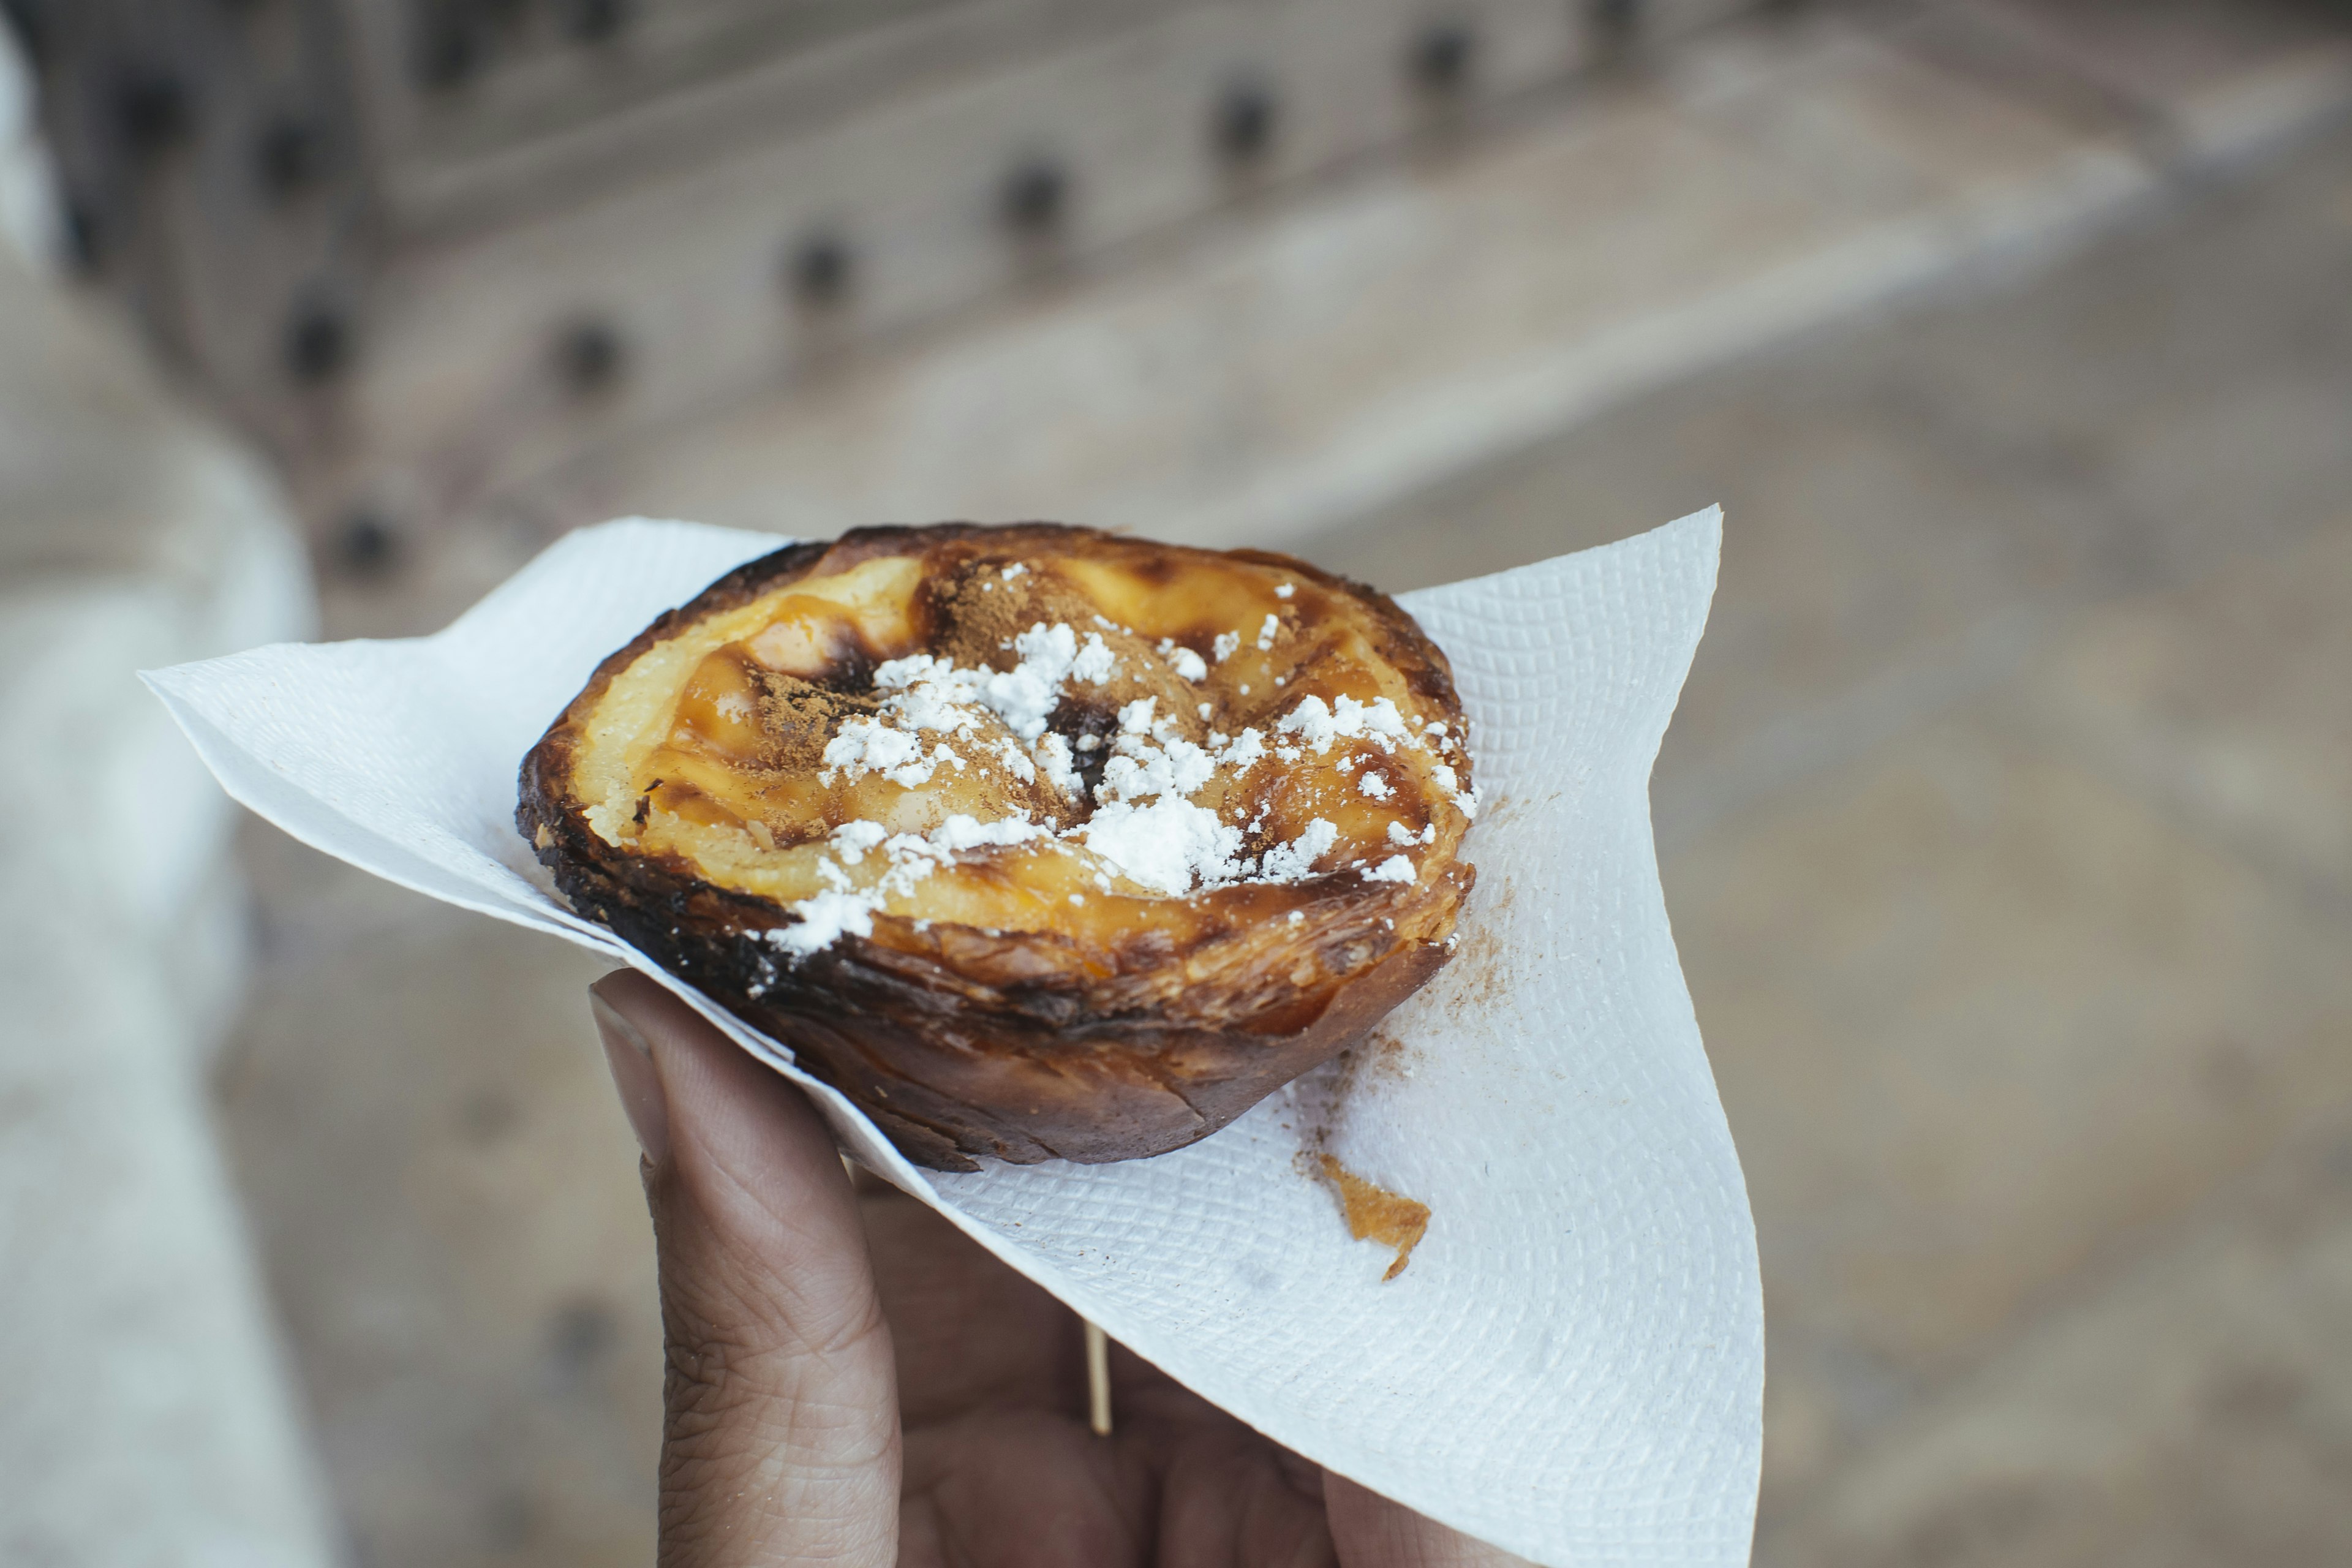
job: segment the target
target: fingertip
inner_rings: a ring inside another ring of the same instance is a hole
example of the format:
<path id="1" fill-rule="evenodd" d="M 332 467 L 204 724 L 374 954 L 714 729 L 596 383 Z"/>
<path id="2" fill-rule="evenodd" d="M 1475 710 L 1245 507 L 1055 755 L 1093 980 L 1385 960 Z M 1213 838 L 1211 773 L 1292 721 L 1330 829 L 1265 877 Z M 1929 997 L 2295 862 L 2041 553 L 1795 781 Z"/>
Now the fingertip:
<path id="1" fill-rule="evenodd" d="M 624 1019 L 648 1042 L 656 1026 L 683 1038 L 703 1036 L 724 1042 L 724 1036 L 678 996 L 646 974 L 625 966 L 610 972 L 588 986 L 593 1004 L 608 1009 Z"/>
<path id="2" fill-rule="evenodd" d="M 679 1168 L 674 1173 L 722 1211 L 748 1197 L 776 1212 L 801 1212 L 814 1197 L 848 1199 L 848 1185 L 831 1130 L 802 1090 L 767 1063 L 752 1056 L 668 988 L 635 970 L 622 969 L 606 975 L 589 987 L 601 1027 L 634 1039 L 649 1065 L 664 1121 L 659 1138 L 639 1137 L 657 1167 L 668 1158 Z M 616 1058 L 615 1077 L 630 1104 L 625 1058 Z"/>
<path id="3" fill-rule="evenodd" d="M 647 1038 L 635 1019 L 612 1001 L 606 993 L 592 985 L 589 995 L 590 1008 L 624 1113 L 648 1167 L 658 1167 L 669 1158 L 668 1108 Z"/>

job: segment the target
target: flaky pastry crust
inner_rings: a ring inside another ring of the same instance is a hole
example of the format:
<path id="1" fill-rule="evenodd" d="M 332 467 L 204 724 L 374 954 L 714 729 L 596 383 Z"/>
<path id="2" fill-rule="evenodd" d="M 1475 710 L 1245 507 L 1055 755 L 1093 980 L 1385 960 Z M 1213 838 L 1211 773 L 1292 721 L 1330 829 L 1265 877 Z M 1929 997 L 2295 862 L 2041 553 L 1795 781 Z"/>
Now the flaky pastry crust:
<path id="1" fill-rule="evenodd" d="M 1279 554 L 1194 551 L 1055 524 L 860 529 L 835 542 L 795 544 L 739 567 L 608 658 L 522 763 L 517 823 L 572 905 L 793 1050 L 801 1066 L 840 1089 L 919 1164 L 973 1170 L 976 1160 L 1105 1162 L 1164 1152 L 1202 1138 L 1357 1039 L 1438 970 L 1475 872 L 1458 855 L 1475 805 L 1461 708 L 1444 654 L 1381 594 Z"/>

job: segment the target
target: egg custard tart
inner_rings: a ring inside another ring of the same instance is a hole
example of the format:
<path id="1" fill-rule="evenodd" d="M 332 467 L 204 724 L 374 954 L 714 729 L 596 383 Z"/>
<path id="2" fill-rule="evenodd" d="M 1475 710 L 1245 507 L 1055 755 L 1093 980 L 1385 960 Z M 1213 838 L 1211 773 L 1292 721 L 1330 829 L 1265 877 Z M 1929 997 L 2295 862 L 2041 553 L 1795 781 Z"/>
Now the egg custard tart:
<path id="1" fill-rule="evenodd" d="M 1276 553 L 1194 550 L 1055 524 L 872 528 L 780 550 L 733 571 L 613 654 L 522 762 L 517 823 L 572 905 L 793 1050 L 802 1067 L 839 1089 L 919 1164 L 972 1170 L 976 1160 L 1106 1162 L 1160 1153 L 1206 1136 L 1368 1031 L 1441 966 L 1475 871 L 1460 854 L 1476 805 L 1463 715 L 1445 657 L 1382 595 Z"/>

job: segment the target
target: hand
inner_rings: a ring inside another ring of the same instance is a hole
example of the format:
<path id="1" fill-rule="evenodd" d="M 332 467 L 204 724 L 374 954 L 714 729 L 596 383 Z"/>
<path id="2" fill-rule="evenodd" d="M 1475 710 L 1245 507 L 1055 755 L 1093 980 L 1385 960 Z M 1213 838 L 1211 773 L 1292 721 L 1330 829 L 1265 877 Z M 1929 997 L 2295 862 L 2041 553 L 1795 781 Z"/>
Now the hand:
<path id="1" fill-rule="evenodd" d="M 1080 1321 L 926 1208 L 870 1176 L 852 1184 L 828 1130 L 807 1099 L 646 977 L 622 970 L 592 988 L 592 1003 L 624 1104 L 644 1150 L 643 1173 L 655 1224 L 667 1358 L 659 1515 L 661 1568 L 818 1563 L 870 1568 L 1496 1568 L 1521 1561 L 1458 1534 L 1298 1458 L 1113 1346 L 1114 1436 L 1089 1431 Z"/>

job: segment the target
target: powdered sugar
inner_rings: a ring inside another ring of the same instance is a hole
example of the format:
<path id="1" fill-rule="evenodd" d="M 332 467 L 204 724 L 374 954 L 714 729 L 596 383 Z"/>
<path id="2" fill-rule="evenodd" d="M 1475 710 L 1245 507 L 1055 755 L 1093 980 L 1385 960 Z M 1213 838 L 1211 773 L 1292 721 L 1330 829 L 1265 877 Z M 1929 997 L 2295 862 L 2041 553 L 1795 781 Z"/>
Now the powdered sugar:
<path id="1" fill-rule="evenodd" d="M 964 668 L 934 655 L 918 654 L 883 663 L 874 671 L 875 689 L 884 696 L 876 715 L 845 721 L 825 748 L 821 783 L 875 772 L 909 789 L 928 784 L 940 764 L 964 765 L 961 755 L 940 743 L 927 750 L 915 737 L 928 733 L 969 739 L 999 723 L 1029 750 L 1002 740 L 992 751 L 1022 783 L 1033 782 L 1040 771 L 1067 797 L 1079 794 L 1066 742 L 1046 734 L 1047 719 L 1060 703 L 1068 681 L 1104 685 L 1118 672 L 1118 658 L 1097 632 L 1082 638 L 1067 625 L 1039 623 L 1012 640 L 1022 660 L 1011 670 Z"/>
<path id="2" fill-rule="evenodd" d="M 1328 753 L 1334 742 L 1345 739 L 1371 739 L 1385 751 L 1393 751 L 1397 742 L 1412 739 L 1402 717 L 1391 699 L 1382 696 L 1367 704 L 1342 694 L 1328 704 L 1319 697 L 1311 695 L 1301 700 L 1297 706 L 1275 723 L 1278 733 L 1297 735 L 1303 744 L 1320 754 Z"/>
<path id="3" fill-rule="evenodd" d="M 1270 848 L 1264 857 L 1259 879 L 1270 881 L 1298 881 L 1312 874 L 1315 864 L 1337 844 L 1338 829 L 1328 819 L 1316 817 L 1295 841 Z"/>
<path id="4" fill-rule="evenodd" d="M 879 905 L 858 893 L 832 890 L 790 905 L 799 922 L 769 930 L 767 939 L 797 960 L 831 945 L 845 934 L 866 937 L 872 933 L 872 914 Z"/>
<path id="5" fill-rule="evenodd" d="M 1034 741 L 1044 732 L 1048 716 L 1059 704 L 1065 681 L 1076 678 L 1101 686 L 1117 669 L 1117 658 L 1097 632 L 1089 632 L 1082 643 L 1068 625 L 1037 623 L 1013 639 L 1013 650 L 1021 655 L 1021 662 L 1011 671 L 955 671 L 973 685 L 975 697 L 1024 741 Z"/>
<path id="6" fill-rule="evenodd" d="M 1097 800 L 1124 801 L 1164 795 L 1189 796 L 1205 784 L 1217 771 L 1217 760 L 1202 748 L 1171 736 L 1162 746 L 1122 735 L 1118 750 L 1108 763 L 1096 793 Z"/>
<path id="7" fill-rule="evenodd" d="M 1050 829 L 1019 816 L 984 825 L 969 815 L 956 814 L 927 835 L 890 834 L 878 824 L 860 820 L 844 824 L 830 836 L 827 843 L 836 858 L 817 862 L 818 874 L 828 885 L 824 891 L 788 905 L 799 922 L 769 930 L 765 938 L 797 960 L 830 945 L 845 934 L 871 936 L 873 915 L 884 909 L 891 896 L 905 896 L 960 854 L 981 848 L 1015 846 L 1051 837 Z M 877 848 L 886 863 L 882 871 L 861 886 L 843 867 L 859 866 Z"/>
<path id="8" fill-rule="evenodd" d="M 854 820 L 838 826 L 831 836 L 831 841 L 841 859 L 850 865 L 860 864 L 865 852 L 881 845 L 889 835 L 881 825 L 870 821 Z"/>
<path id="9" fill-rule="evenodd" d="M 1156 649 L 1183 680 L 1196 684 L 1207 678 L 1208 665 L 1200 654 L 1168 638 L 1162 638 Z"/>
<path id="10" fill-rule="evenodd" d="M 1213 810 L 1169 794 L 1140 805 L 1117 799 L 1103 805 L 1073 835 L 1129 880 L 1160 893 L 1175 896 L 1190 893 L 1197 884 L 1213 884 L 1238 879 L 1243 836 L 1239 829 L 1223 822 Z"/>
<path id="11" fill-rule="evenodd" d="M 882 719 L 859 717 L 845 721 L 827 744 L 823 756 L 825 772 L 819 776 L 828 784 L 835 772 L 845 769 L 852 778 L 867 772 L 877 773 L 904 787 L 916 788 L 929 783 L 939 766 L 951 763 L 960 770 L 965 765 L 962 758 L 942 743 L 935 745 L 927 755 L 917 733 L 892 727 Z"/>
<path id="12" fill-rule="evenodd" d="M 1016 741 L 1009 737 L 1000 737 L 993 753 L 1013 775 L 1022 783 L 1034 783 L 1038 774 L 1037 762 L 1030 755 L 1024 752 Z M 1041 737 L 1039 743 L 1041 747 L 1045 737 Z"/>
<path id="13" fill-rule="evenodd" d="M 1261 732 L 1254 727 L 1244 730 L 1223 747 L 1222 764 L 1238 773 L 1247 770 L 1268 754 Z M 1213 742 L 1219 737 L 1212 735 Z"/>
<path id="14" fill-rule="evenodd" d="M 1437 763 L 1432 767 L 1432 776 L 1446 793 L 1466 818 L 1475 819 L 1478 803 L 1475 790 L 1464 790 L 1459 786 L 1457 775 L 1450 766 L 1444 763 Z"/>
<path id="15" fill-rule="evenodd" d="M 1118 878 L 1157 895 L 1176 897 L 1243 882 L 1292 882 L 1316 876 L 1340 839 L 1336 824 L 1317 816 L 1293 839 L 1244 854 L 1265 818 L 1237 826 L 1194 798 L 1220 777 L 1235 780 L 1272 756 L 1294 762 L 1308 751 L 1327 756 L 1339 742 L 1368 742 L 1388 753 L 1403 744 L 1431 752 L 1455 747 L 1441 722 L 1415 735 L 1391 699 L 1307 696 L 1273 724 L 1271 735 L 1253 726 L 1193 742 L 1151 696 L 1121 705 L 1113 732 L 1069 741 L 1046 726 L 1070 688 L 1105 685 L 1119 672 L 1119 658 L 1100 634 L 1039 621 L 1003 645 L 1020 658 L 1011 670 L 969 669 L 926 653 L 887 662 L 875 671 L 877 712 L 845 721 L 824 748 L 823 783 L 873 773 L 912 789 L 930 781 L 940 768 L 987 759 L 1024 784 L 1044 778 L 1067 800 L 1083 802 L 1087 793 L 1076 765 L 1077 754 L 1108 750 L 1087 818 L 1058 834 L 1024 816 L 989 824 L 958 814 L 927 835 L 892 834 L 875 822 L 849 822 L 834 832 L 816 870 L 824 890 L 790 906 L 800 922 L 768 933 L 770 941 L 797 960 L 845 935 L 870 936 L 873 916 L 966 854 L 1058 838 L 1096 863 L 1095 884 L 1110 893 Z M 1411 857 L 1393 853 L 1357 872 L 1369 881 L 1411 884 L 1418 876 Z M 1157 651 L 1181 679 L 1204 679 L 1210 666 L 1198 653 L 1167 639 Z M 1355 779 L 1357 791 L 1377 802 L 1394 798 L 1396 785 L 1381 771 L 1368 768 Z M 1387 838 L 1401 849 L 1433 841 L 1433 826 L 1419 835 L 1392 823 Z M 1454 770 L 1439 762 L 1431 775 L 1468 811 L 1475 802 L 1456 788 Z M 1268 615 L 1255 639 L 1265 650 L 1281 634 L 1280 617 Z M 1244 633 L 1213 639 L 1220 663 L 1240 649 Z M 1342 757 L 1341 775 L 1365 757 Z"/>
<path id="16" fill-rule="evenodd" d="M 1237 775 L 1264 756 L 1262 739 L 1254 728 L 1233 739 L 1213 733 L 1205 748 L 1182 738 L 1172 721 L 1157 717 L 1157 699 L 1144 698 L 1122 706 L 1090 820 L 1068 833 L 1130 880 L 1171 897 L 1245 879 L 1281 879 L 1243 854 L 1244 831 L 1222 821 L 1213 810 L 1188 799 L 1223 772 Z"/>
<path id="17" fill-rule="evenodd" d="M 1074 764 L 1074 757 L 1068 742 L 1059 734 L 1048 732 L 1040 736 L 1034 744 L 1033 751 L 1037 765 L 1058 792 L 1066 798 L 1076 799 L 1083 794 L 1083 784 Z"/>

